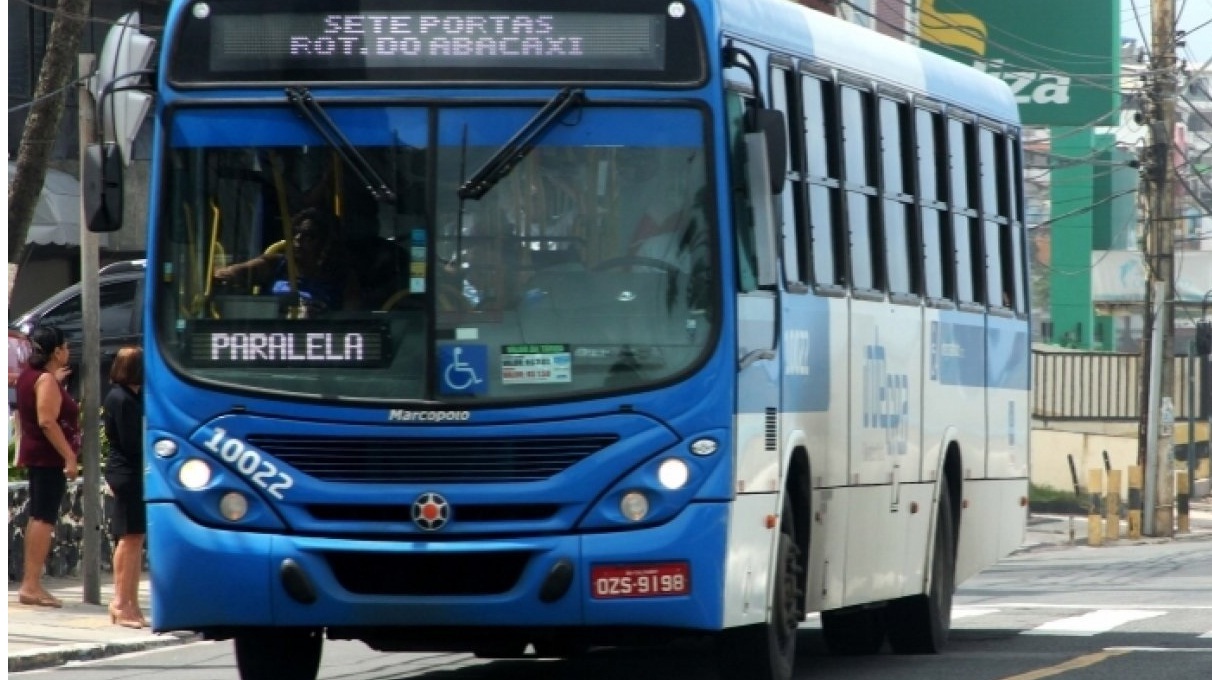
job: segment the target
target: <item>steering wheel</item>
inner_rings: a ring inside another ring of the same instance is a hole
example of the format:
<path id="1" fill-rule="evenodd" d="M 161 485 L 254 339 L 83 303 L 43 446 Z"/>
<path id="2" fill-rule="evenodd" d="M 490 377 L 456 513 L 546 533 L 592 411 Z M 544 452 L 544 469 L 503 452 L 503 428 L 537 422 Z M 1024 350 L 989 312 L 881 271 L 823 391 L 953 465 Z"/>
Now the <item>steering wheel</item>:
<path id="1" fill-rule="evenodd" d="M 675 276 L 683 274 L 682 269 L 671 263 L 651 257 L 629 255 L 605 260 L 593 267 L 593 271 L 598 272 L 613 269 L 632 267 L 647 267 L 661 270 Z"/>

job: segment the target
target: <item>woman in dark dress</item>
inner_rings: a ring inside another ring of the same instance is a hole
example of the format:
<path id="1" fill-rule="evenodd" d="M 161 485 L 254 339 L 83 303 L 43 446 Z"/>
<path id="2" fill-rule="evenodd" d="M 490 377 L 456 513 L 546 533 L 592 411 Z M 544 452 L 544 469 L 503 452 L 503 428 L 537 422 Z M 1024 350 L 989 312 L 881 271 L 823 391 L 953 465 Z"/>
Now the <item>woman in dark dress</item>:
<path id="1" fill-rule="evenodd" d="M 111 367 L 110 379 L 113 384 L 103 403 L 105 432 L 110 448 L 105 467 L 105 479 L 115 498 L 115 507 L 111 520 L 112 532 L 117 541 L 113 557 L 114 573 L 114 598 L 109 607 L 112 623 L 131 628 L 141 628 L 149 626 L 139 606 L 138 589 L 146 527 L 146 513 L 143 494 L 143 403 L 141 390 L 143 381 L 143 353 L 139 347 L 124 347 L 118 353 Z"/>

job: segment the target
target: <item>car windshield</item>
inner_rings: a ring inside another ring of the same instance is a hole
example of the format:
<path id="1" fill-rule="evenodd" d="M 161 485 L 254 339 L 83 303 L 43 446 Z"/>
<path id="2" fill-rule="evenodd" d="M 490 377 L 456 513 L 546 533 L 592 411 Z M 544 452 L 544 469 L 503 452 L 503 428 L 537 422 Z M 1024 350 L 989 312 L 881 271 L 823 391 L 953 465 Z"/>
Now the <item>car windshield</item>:
<path id="1" fill-rule="evenodd" d="M 715 338 L 719 294 L 702 113 L 694 108 L 595 107 L 585 103 L 553 120 L 481 196 L 461 199 L 459 188 L 534 117 L 540 105 L 484 108 L 324 108 L 352 149 L 336 149 L 287 107 L 259 110 L 183 109 L 172 115 L 165 205 L 158 237 L 156 329 L 166 357 L 181 373 L 226 387 L 338 400 L 515 402 L 637 389 L 674 379 L 700 361 Z M 362 181 L 370 174 L 382 179 L 391 191 L 377 192 Z"/>

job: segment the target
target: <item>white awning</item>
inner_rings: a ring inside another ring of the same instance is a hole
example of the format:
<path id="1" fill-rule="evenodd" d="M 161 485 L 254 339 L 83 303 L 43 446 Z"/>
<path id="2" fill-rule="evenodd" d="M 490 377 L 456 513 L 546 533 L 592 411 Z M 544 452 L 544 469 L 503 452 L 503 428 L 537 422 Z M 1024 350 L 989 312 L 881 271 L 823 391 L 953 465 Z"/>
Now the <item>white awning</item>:
<path id="1" fill-rule="evenodd" d="M 71 175 L 55 169 L 48 169 L 41 193 L 27 235 L 27 243 L 42 245 L 55 245 L 74 246 L 79 245 L 80 213 L 80 183 Z M 108 243 L 107 234 L 99 234 L 99 245 L 104 248 Z M 9 175 L 10 183 L 15 171 L 15 162 L 9 162 Z"/>

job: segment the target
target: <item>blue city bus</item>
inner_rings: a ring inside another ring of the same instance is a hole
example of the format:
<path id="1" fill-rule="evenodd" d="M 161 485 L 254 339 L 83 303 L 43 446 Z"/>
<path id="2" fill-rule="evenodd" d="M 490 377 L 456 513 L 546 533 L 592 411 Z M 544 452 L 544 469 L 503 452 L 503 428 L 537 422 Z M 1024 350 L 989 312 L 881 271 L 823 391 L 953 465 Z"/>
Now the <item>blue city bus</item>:
<path id="1" fill-rule="evenodd" d="M 146 477 L 154 628 L 233 640 L 242 679 L 316 678 L 324 639 L 360 640 L 378 651 L 461 650 L 484 656 L 576 656 L 597 647 L 689 637 L 715 639 L 726 677 L 783 680 L 792 676 L 798 626 L 813 612 L 833 653 L 936 653 L 946 643 L 955 585 L 1020 545 L 1025 524 L 1028 469 L 1029 315 L 1019 122 L 1011 90 L 996 78 L 785 0 L 175 0 L 169 10 L 156 71 L 146 298 Z"/>

